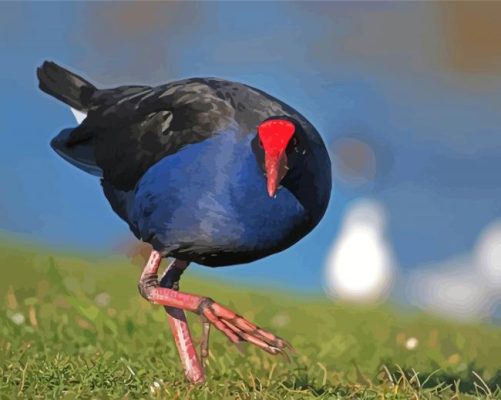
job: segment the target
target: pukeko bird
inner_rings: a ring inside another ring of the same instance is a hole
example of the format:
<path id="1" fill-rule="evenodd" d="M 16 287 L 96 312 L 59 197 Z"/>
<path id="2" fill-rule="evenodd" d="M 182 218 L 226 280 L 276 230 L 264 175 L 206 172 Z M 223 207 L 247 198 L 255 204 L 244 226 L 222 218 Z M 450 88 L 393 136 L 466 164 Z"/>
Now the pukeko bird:
<path id="1" fill-rule="evenodd" d="M 203 365 L 208 353 L 209 328 L 212 324 L 234 343 L 249 342 L 272 354 L 282 353 L 289 347 L 286 341 L 259 327 L 210 298 L 179 291 L 179 278 L 190 262 L 213 267 L 251 262 L 286 249 L 306 235 L 318 224 L 325 212 L 331 193 L 331 164 L 326 147 L 314 126 L 290 106 L 262 91 L 244 84 L 213 78 L 192 78 L 157 86 L 122 86 L 111 89 L 99 89 L 83 78 L 52 62 L 45 62 L 37 70 L 40 89 L 70 106 L 83 119 L 77 127 L 63 130 L 50 142 L 53 149 L 71 164 L 100 178 L 104 193 L 115 213 L 127 223 L 136 237 L 152 245 L 153 250 L 138 283 L 140 294 L 150 302 L 164 305 L 186 375 L 191 382 L 198 383 L 205 381 Z M 200 314 L 203 325 L 200 358 L 195 350 L 185 316 L 185 310 Z M 156 274 L 164 257 L 174 258 L 161 279 Z"/>

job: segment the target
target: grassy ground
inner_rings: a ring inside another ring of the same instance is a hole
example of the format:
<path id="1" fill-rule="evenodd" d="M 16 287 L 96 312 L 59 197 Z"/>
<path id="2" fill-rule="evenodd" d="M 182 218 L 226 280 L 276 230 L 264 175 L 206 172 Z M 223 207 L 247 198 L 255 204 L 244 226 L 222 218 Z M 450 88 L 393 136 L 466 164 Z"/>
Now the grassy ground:
<path id="1" fill-rule="evenodd" d="M 137 293 L 136 282 L 140 269 L 123 258 L 93 258 L 56 254 L 34 248 L 26 250 L 6 242 L 0 245 L 0 398 L 96 398 L 239 399 L 329 399 L 345 398 L 378 399 L 435 398 L 501 398 L 501 329 L 485 325 L 462 325 L 445 322 L 423 314 L 401 312 L 388 305 L 371 308 L 362 308 L 333 303 L 321 298 L 300 298 L 212 281 L 208 282 L 187 273 L 181 285 L 187 291 L 208 295 L 244 314 L 248 318 L 290 340 L 296 349 L 291 361 L 270 356 L 247 345 L 243 356 L 218 333 L 212 335 L 207 384 L 194 388 L 184 381 L 162 308 L 147 304 Z M 408 338 L 417 338 L 416 348 L 410 350 L 405 346 L 415 340 Z M 199 324 L 192 318 L 195 335 L 200 333 Z"/>

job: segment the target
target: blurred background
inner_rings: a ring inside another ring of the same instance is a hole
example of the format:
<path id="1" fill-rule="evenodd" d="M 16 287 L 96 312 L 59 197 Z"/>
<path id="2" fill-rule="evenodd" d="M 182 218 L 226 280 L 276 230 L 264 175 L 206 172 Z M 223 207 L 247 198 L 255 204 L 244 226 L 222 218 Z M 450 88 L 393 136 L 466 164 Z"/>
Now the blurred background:
<path id="1" fill-rule="evenodd" d="M 252 264 L 213 270 L 195 266 L 196 274 L 311 293 L 326 292 L 331 298 L 359 302 L 376 302 L 390 298 L 404 304 L 416 306 L 454 318 L 498 321 L 501 314 L 501 30 L 501 3 L 459 2 L 305 2 L 216 3 L 212 2 L 124 3 L 1 3 L 0 8 L 0 84 L 2 88 L 0 114 L 0 229 L 6 237 L 37 242 L 53 249 L 100 253 L 137 251 L 132 235 L 110 208 L 96 179 L 63 162 L 49 147 L 49 140 L 63 128 L 76 125 L 71 110 L 38 91 L 34 70 L 44 59 L 55 60 L 102 86 L 126 84 L 156 84 L 193 76 L 215 76 L 245 83 L 264 90 L 294 106 L 318 128 L 328 146 L 333 163 L 334 191 L 327 214 L 316 230 L 291 249 Z"/>

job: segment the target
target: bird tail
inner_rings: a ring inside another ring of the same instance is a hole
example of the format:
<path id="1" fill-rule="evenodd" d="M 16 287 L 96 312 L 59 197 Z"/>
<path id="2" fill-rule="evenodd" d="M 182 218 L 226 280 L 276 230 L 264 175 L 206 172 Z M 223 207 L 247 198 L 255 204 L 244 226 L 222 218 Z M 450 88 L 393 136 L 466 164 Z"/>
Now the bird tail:
<path id="1" fill-rule="evenodd" d="M 69 105 L 75 109 L 86 113 L 90 105 L 90 100 L 95 91 L 97 90 L 95 86 L 81 77 L 60 66 L 53 62 L 45 61 L 37 70 L 37 76 L 39 80 L 39 88 L 46 93 Z"/>

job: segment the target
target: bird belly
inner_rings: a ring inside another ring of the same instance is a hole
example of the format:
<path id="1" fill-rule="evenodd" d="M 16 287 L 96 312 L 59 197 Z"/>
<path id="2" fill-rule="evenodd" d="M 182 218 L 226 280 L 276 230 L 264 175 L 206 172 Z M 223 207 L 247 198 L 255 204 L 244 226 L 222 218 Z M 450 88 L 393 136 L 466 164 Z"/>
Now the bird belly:
<path id="1" fill-rule="evenodd" d="M 151 242 L 155 249 L 171 256 L 209 266 L 220 266 L 249 262 L 285 249 L 304 236 L 304 227 L 308 223 L 306 212 L 294 196 L 283 187 L 274 198 L 269 198 L 266 188 L 266 180 L 259 168 L 253 154 L 244 152 L 235 144 L 225 147 L 221 154 L 221 145 L 211 150 L 211 143 L 205 142 L 188 147 L 184 150 L 161 160 L 147 171 L 136 188 L 133 218 L 143 240 Z"/>

